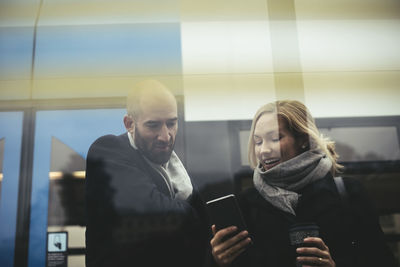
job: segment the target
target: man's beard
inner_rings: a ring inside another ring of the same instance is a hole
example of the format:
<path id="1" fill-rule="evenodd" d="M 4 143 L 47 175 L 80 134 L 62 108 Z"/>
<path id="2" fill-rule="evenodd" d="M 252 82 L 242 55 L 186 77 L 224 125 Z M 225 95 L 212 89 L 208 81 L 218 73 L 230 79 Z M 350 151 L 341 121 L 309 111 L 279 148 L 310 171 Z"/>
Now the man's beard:
<path id="1" fill-rule="evenodd" d="M 174 146 L 175 143 L 173 138 L 171 138 L 170 142 L 168 145 L 169 150 L 156 152 L 156 147 L 159 145 L 165 146 L 166 142 L 155 141 L 151 142 L 146 141 L 140 134 L 136 128 L 134 135 L 135 144 L 138 148 L 141 153 L 148 159 L 153 162 L 157 164 L 163 164 L 169 161 L 170 158 L 173 150 Z"/>

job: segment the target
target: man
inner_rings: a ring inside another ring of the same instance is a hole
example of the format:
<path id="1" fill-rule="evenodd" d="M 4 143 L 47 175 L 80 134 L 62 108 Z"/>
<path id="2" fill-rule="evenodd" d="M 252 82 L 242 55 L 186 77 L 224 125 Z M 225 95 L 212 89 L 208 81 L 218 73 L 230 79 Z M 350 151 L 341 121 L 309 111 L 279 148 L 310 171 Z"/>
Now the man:
<path id="1" fill-rule="evenodd" d="M 155 80 L 147 80 L 138 84 L 127 98 L 127 113 L 123 120 L 127 133 L 118 136 L 110 135 L 104 136 L 95 141 L 90 148 L 87 157 L 86 184 L 87 218 L 86 243 L 86 266 L 202 266 L 206 253 L 208 233 L 203 204 L 193 187 L 190 179 L 180 160 L 173 150 L 178 126 L 177 105 L 174 97 L 165 86 Z"/>

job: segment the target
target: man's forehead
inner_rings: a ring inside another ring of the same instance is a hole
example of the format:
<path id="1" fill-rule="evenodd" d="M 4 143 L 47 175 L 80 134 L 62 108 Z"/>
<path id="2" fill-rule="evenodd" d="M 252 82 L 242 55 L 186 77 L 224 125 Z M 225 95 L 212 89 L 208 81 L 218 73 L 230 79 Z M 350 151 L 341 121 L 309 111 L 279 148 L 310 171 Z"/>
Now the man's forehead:
<path id="1" fill-rule="evenodd" d="M 142 118 L 142 120 L 140 120 L 144 123 L 153 122 L 173 122 L 178 120 L 178 117 L 164 118 L 166 117 L 162 118 L 154 118 L 148 117 L 146 118 Z"/>
<path id="2" fill-rule="evenodd" d="M 175 102 L 168 102 L 170 103 L 165 102 L 161 102 L 145 103 L 144 102 L 140 103 L 140 110 L 142 114 L 149 115 L 153 114 L 155 116 L 160 116 L 163 114 L 169 114 L 169 116 L 171 116 L 170 114 L 177 114 L 177 106 Z"/>
<path id="3" fill-rule="evenodd" d="M 143 123 L 151 121 L 154 122 L 161 122 L 174 121 L 178 119 L 177 112 L 174 110 L 168 110 L 170 111 L 162 110 L 146 110 L 148 111 L 144 111 L 140 112 L 137 118 L 138 120 L 139 121 Z"/>

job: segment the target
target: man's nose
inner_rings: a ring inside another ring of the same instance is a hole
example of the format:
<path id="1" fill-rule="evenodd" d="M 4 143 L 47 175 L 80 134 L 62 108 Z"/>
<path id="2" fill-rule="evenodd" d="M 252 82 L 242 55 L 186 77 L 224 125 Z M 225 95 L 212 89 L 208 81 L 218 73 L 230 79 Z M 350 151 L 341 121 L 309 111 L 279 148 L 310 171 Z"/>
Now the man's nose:
<path id="1" fill-rule="evenodd" d="M 158 140 L 161 141 L 165 142 L 169 142 L 170 138 L 170 133 L 168 127 L 165 125 L 163 125 L 160 130 L 158 137 Z"/>

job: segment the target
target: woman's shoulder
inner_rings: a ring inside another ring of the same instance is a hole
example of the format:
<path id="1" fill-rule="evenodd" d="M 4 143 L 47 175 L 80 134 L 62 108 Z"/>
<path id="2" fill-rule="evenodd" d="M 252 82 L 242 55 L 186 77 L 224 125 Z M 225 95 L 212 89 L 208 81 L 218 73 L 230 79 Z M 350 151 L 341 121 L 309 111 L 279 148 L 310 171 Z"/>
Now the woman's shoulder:
<path id="1" fill-rule="evenodd" d="M 374 223 L 374 224 L 378 225 L 378 215 L 376 203 L 370 197 L 368 192 L 364 186 L 361 180 L 353 177 L 342 176 L 344 187 L 341 191 L 340 186 L 337 182 L 332 182 L 333 186 L 336 187 L 335 189 L 337 197 L 335 197 L 344 209 L 351 216 L 348 218 L 354 218 L 352 219 L 358 222 L 356 223 L 361 225 Z"/>
<path id="2" fill-rule="evenodd" d="M 336 185 L 337 189 L 344 199 L 351 202 L 360 202 L 366 204 L 371 204 L 369 198 L 368 193 L 363 183 L 358 179 L 351 177 L 344 176 L 342 179 L 343 179 L 344 188 L 344 192 L 340 193 L 340 185 Z"/>
<path id="3" fill-rule="evenodd" d="M 308 192 L 309 191 L 321 192 L 324 194 L 330 193 L 335 195 L 339 194 L 345 194 L 346 196 L 341 197 L 353 197 L 362 196 L 364 197 L 366 193 L 363 184 L 357 179 L 352 177 L 344 176 L 343 177 L 339 176 L 333 177 L 329 172 L 324 178 L 316 181 L 312 183 L 308 186 L 306 186 L 304 191 Z M 340 182 L 343 181 L 343 183 Z"/>
<path id="4" fill-rule="evenodd" d="M 346 188 L 350 193 L 365 193 L 365 189 L 362 183 L 359 179 L 353 178 L 354 177 L 343 176 L 343 181 Z"/>

